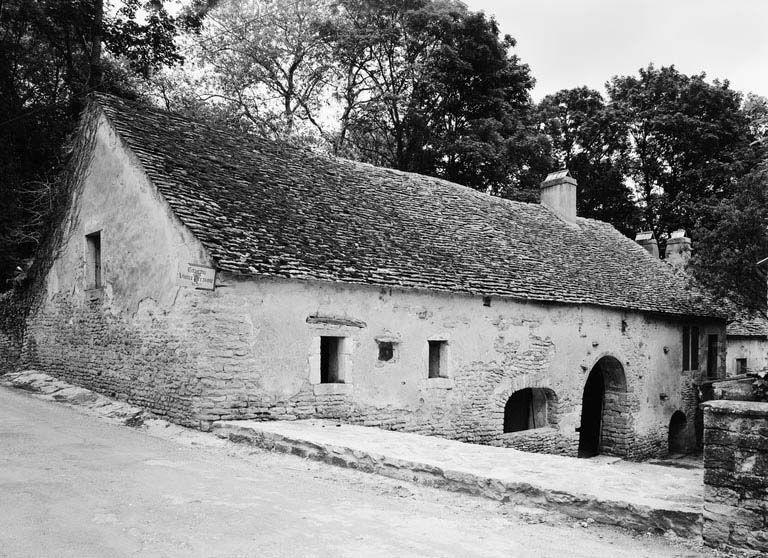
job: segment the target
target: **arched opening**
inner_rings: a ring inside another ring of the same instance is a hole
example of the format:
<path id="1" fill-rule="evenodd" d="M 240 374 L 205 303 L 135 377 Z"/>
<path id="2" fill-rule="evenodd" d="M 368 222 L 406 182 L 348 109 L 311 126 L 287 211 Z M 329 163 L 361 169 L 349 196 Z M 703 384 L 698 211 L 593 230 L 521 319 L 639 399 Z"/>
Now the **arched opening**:
<path id="1" fill-rule="evenodd" d="M 628 411 L 627 413 L 626 379 L 622 365 L 615 357 L 605 356 L 594 365 L 586 381 L 583 394 L 578 454 L 579 457 L 592 457 L 602 453 L 617 455 L 625 455 L 629 436 Z"/>
<path id="2" fill-rule="evenodd" d="M 686 453 L 687 449 L 686 431 L 687 421 L 685 414 L 680 411 L 676 411 L 672 416 L 669 424 L 668 441 L 668 449 L 670 454 L 675 454 Z"/>
<path id="3" fill-rule="evenodd" d="M 512 394 L 505 405 L 504 422 L 504 433 L 514 432 L 550 426 L 554 423 L 555 395 L 552 390 L 544 388 L 525 388 Z"/>

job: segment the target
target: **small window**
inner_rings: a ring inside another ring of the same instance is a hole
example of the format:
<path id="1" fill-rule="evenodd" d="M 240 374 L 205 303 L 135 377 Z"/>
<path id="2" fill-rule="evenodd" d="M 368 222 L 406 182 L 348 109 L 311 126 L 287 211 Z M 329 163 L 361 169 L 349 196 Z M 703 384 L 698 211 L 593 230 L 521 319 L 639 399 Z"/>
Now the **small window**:
<path id="1" fill-rule="evenodd" d="M 378 361 L 391 361 L 394 355 L 394 343 L 387 341 L 378 341 Z"/>
<path id="2" fill-rule="evenodd" d="M 698 370 L 699 366 L 699 328 L 685 326 L 683 329 L 683 370 Z"/>
<path id="3" fill-rule="evenodd" d="M 484 296 L 483 299 L 483 306 L 488 307 L 492 306 L 491 305 L 491 297 L 489 296 Z"/>
<path id="4" fill-rule="evenodd" d="M 101 258 L 101 251 L 100 232 L 96 232 L 86 236 L 88 259 L 87 265 L 88 283 L 88 288 L 100 288 L 102 285 Z"/>
<path id="5" fill-rule="evenodd" d="M 738 375 L 742 375 L 747 373 L 747 359 L 745 358 L 737 358 L 736 361 L 736 374 Z"/>
<path id="6" fill-rule="evenodd" d="M 429 359 L 428 378 L 434 378 L 447 377 L 447 365 L 446 361 L 447 353 L 447 341 L 428 340 L 429 348 Z"/>
<path id="7" fill-rule="evenodd" d="M 707 336 L 707 378 L 717 378 L 717 372 L 719 352 L 718 334 L 711 334 Z"/>
<path id="8" fill-rule="evenodd" d="M 344 383 L 341 364 L 342 360 L 341 349 L 344 337 L 321 336 L 320 353 L 320 383 Z"/>

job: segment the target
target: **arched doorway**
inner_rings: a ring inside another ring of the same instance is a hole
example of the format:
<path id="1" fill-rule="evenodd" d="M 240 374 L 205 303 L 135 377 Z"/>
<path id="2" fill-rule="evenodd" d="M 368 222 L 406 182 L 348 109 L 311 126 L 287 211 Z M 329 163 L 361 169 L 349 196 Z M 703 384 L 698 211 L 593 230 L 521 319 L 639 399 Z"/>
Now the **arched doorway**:
<path id="1" fill-rule="evenodd" d="M 686 453 L 687 451 L 686 429 L 687 421 L 685 414 L 680 411 L 676 411 L 672 416 L 670 422 L 668 436 L 668 450 L 670 454 L 675 454 Z"/>
<path id="2" fill-rule="evenodd" d="M 625 455 L 629 433 L 626 390 L 627 392 L 626 379 L 622 365 L 615 357 L 603 356 L 592 368 L 585 384 L 583 395 L 578 453 L 579 457 L 592 457 L 602 453 L 617 455 Z"/>

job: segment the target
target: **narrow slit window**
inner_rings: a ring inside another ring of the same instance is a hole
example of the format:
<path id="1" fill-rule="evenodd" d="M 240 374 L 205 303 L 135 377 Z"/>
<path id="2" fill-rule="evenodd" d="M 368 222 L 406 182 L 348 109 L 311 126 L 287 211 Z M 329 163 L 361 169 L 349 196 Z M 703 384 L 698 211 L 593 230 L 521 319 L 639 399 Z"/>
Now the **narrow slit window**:
<path id="1" fill-rule="evenodd" d="M 428 377 L 433 378 L 447 377 L 446 363 L 447 349 L 447 341 L 428 340 L 429 348 L 429 354 Z"/>
<path id="2" fill-rule="evenodd" d="M 683 329 L 683 345 L 682 349 L 683 363 L 683 371 L 699 369 L 699 328 L 685 326 Z"/>
<path id="3" fill-rule="evenodd" d="M 691 370 L 699 370 L 699 327 L 691 327 Z"/>
<path id="4" fill-rule="evenodd" d="M 94 288 L 100 288 L 102 284 L 101 246 L 100 236 L 100 232 L 96 232 L 86 236 L 88 256 L 88 279 L 89 287 Z"/>
<path id="5" fill-rule="evenodd" d="M 714 334 L 707 335 L 707 378 L 716 378 L 717 376 L 718 359 L 719 355 L 718 339 L 718 335 Z"/>
<path id="6" fill-rule="evenodd" d="M 320 379 L 321 383 L 344 383 L 341 364 L 342 362 L 341 350 L 343 338 L 339 337 L 326 336 L 322 336 L 320 348 Z"/>

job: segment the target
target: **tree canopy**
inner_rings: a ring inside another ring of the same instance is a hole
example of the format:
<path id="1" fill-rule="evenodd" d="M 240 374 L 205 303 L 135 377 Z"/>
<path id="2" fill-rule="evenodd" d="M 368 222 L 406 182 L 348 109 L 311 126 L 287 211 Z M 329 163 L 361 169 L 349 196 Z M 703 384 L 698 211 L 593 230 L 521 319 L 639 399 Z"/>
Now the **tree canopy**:
<path id="1" fill-rule="evenodd" d="M 692 233 L 696 248 L 691 270 L 718 293 L 751 305 L 762 280 L 752 260 L 768 256 L 765 186 L 768 136 L 768 99 L 754 95 L 741 96 L 724 81 L 708 81 L 704 74 L 686 75 L 672 66 L 647 66 L 634 75 L 612 77 L 606 84 L 606 94 L 584 87 L 555 92 L 535 104 L 530 97 L 535 81 L 532 69 L 515 54 L 516 40 L 501 34 L 496 20 L 451 0 L 0 0 L 0 142 L 4 179 L 0 187 L 0 290 L 39 242 L 58 203 L 62 146 L 89 91 L 101 90 L 139 99 L 240 131 L 292 142 L 352 159 L 447 179 L 492 194 L 525 201 L 538 201 L 538 185 L 547 172 L 567 166 L 578 182 L 578 214 L 607 221 L 629 236 L 642 229 L 654 230 L 662 245 L 669 234 L 680 227 Z"/>
<path id="2" fill-rule="evenodd" d="M 103 0 L 0 0 L 0 145 L 0 166 L 3 170 L 3 180 L 0 184 L 0 289 L 5 288 L 16 267 L 31 255 L 45 231 L 51 213 L 57 206 L 58 184 L 55 178 L 61 164 L 62 144 L 74 125 L 87 93 L 98 90 L 131 96 L 137 94 L 133 81 L 139 76 L 145 76 L 164 66 L 181 62 L 181 56 L 175 39 L 180 32 L 200 26 L 201 16 L 213 3 L 195 0 L 174 18 L 167 12 L 163 1 L 122 0 L 114 5 Z"/>

